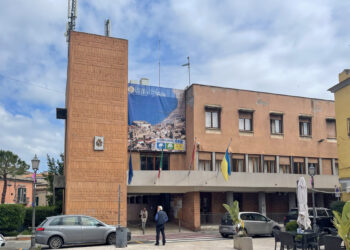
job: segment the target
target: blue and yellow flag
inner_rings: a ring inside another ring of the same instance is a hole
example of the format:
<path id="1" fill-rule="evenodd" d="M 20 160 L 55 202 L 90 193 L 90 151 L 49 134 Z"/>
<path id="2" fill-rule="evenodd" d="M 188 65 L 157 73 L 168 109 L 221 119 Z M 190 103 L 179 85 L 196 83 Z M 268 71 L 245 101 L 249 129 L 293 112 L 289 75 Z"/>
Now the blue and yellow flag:
<path id="1" fill-rule="evenodd" d="M 222 158 L 221 167 L 221 171 L 223 176 L 226 181 L 228 181 L 229 175 L 231 175 L 230 156 L 229 158 L 228 149 L 227 147 L 226 152 L 223 159 Z"/>

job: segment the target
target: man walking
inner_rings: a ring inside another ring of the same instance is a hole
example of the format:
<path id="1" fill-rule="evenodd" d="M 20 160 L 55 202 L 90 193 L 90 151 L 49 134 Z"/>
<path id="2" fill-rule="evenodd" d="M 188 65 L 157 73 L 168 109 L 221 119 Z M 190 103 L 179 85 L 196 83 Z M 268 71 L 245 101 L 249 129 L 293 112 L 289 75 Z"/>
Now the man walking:
<path id="1" fill-rule="evenodd" d="M 145 235 L 146 224 L 148 217 L 148 212 L 146 208 L 144 207 L 140 212 L 140 216 L 142 224 L 143 235 L 144 233 Z"/>
<path id="2" fill-rule="evenodd" d="M 156 226 L 156 241 L 155 245 L 159 245 L 159 237 L 160 231 L 162 234 L 162 242 L 164 246 L 166 242 L 165 239 L 164 226 L 167 221 L 168 221 L 168 217 L 165 211 L 164 212 L 162 206 L 158 206 L 157 208 L 157 212 L 155 216 Z"/>

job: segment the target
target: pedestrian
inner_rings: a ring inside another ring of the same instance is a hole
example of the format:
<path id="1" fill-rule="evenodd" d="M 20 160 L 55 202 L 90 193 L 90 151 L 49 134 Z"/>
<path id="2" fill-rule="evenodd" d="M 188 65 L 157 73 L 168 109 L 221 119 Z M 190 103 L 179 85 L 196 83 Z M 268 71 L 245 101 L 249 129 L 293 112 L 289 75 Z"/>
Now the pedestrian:
<path id="1" fill-rule="evenodd" d="M 146 224 L 148 217 L 148 212 L 145 206 L 140 212 L 140 216 L 142 225 L 142 230 L 144 235 L 145 234 Z"/>
<path id="2" fill-rule="evenodd" d="M 159 245 L 159 237 L 160 231 L 162 234 L 162 242 L 164 246 L 166 242 L 165 237 L 164 226 L 167 221 L 168 221 L 168 217 L 165 211 L 164 212 L 162 206 L 158 206 L 157 208 L 157 212 L 155 216 L 156 226 L 156 241 L 155 245 Z"/>

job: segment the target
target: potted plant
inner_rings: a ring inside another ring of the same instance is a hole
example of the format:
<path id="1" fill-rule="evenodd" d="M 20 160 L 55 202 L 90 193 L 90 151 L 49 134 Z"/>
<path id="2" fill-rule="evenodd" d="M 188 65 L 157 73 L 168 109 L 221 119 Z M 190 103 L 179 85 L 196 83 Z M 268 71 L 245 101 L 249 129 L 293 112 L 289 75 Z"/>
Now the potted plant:
<path id="1" fill-rule="evenodd" d="M 223 205 L 229 214 L 231 218 L 233 223 L 234 229 L 236 231 L 236 235 L 233 236 L 234 247 L 235 249 L 244 250 L 253 250 L 253 244 L 252 239 L 251 237 L 247 237 L 246 231 L 244 229 L 244 221 L 239 218 L 239 205 L 238 201 L 234 201 L 231 206 L 227 204 L 223 204 Z"/>
<path id="2" fill-rule="evenodd" d="M 342 239 L 344 242 L 346 249 L 346 250 L 350 250 L 350 202 L 346 202 L 344 206 L 341 214 L 337 211 L 333 211 L 334 217 L 333 223 L 336 228 L 337 228 L 338 234 Z"/>

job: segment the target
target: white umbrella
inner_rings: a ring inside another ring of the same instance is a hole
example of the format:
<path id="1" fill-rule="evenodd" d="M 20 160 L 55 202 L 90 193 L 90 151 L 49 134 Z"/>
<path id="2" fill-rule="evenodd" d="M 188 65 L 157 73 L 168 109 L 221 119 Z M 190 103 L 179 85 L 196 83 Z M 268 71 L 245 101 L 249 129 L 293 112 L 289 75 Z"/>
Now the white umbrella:
<path id="1" fill-rule="evenodd" d="M 307 186 L 304 177 L 300 177 L 299 181 L 298 182 L 297 194 L 298 202 L 298 217 L 297 222 L 299 226 L 305 229 L 307 229 L 311 228 L 311 222 L 309 218 L 307 202 Z"/>

